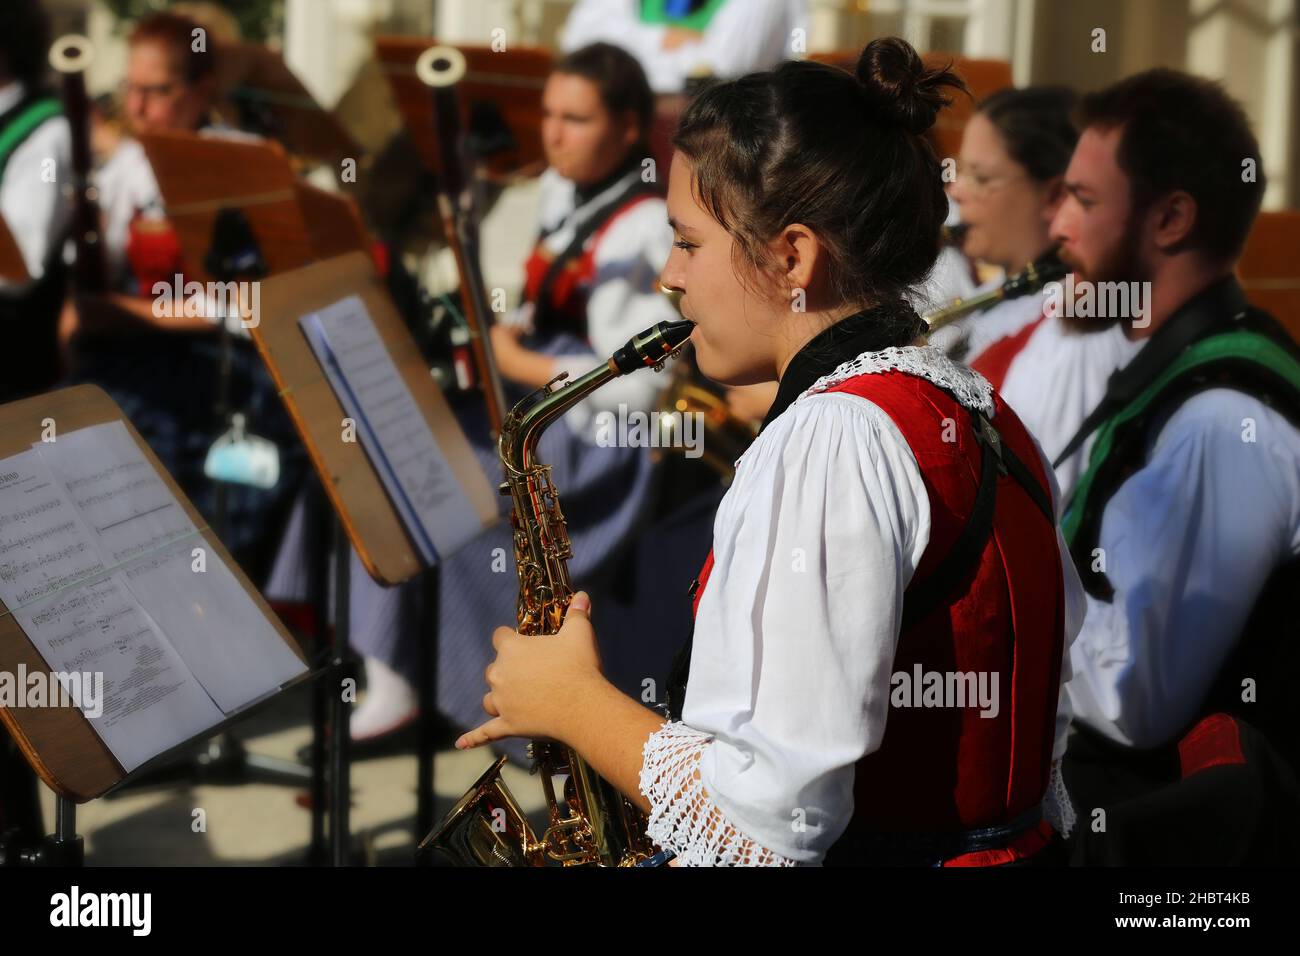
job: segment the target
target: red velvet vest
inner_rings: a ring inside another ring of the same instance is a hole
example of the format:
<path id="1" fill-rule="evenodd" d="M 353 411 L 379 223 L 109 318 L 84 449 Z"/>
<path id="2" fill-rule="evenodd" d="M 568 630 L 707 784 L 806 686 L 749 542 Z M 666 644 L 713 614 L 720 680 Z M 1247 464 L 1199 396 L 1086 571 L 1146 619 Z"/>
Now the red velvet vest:
<path id="1" fill-rule="evenodd" d="M 1012 477 L 999 474 L 993 529 L 973 575 L 955 589 L 949 600 L 900 636 L 892 673 L 961 672 L 997 673 L 999 706 L 996 717 L 982 717 L 977 703 L 961 707 L 889 706 L 882 747 L 857 762 L 854 817 L 848 831 L 919 833 L 951 832 L 1006 823 L 1040 803 L 1047 788 L 1057 708 L 1064 622 L 1064 590 L 1056 530 Z M 979 482 L 981 454 L 968 413 L 951 395 L 920 377 L 897 371 L 861 375 L 827 389 L 865 397 L 883 410 L 898 427 L 917 460 L 929 498 L 931 521 L 929 542 L 907 592 L 923 581 L 950 549 L 970 516 Z M 1016 415 L 996 395 L 993 422 L 1003 440 L 1045 488 L 1050 487 L 1031 439 Z M 694 601 L 696 611 L 714 563 L 711 552 L 700 574 Z"/>
<path id="2" fill-rule="evenodd" d="M 603 236 L 614 222 L 640 203 L 654 197 L 645 193 L 632 197 L 609 217 L 584 245 L 582 252 L 563 265 L 550 287 L 550 326 L 538 332 L 567 331 L 584 339 L 587 335 L 587 302 L 595 277 L 595 253 Z M 525 301 L 536 302 L 542 283 L 554 260 L 554 255 L 540 239 L 525 263 L 525 281 L 523 296 Z"/>

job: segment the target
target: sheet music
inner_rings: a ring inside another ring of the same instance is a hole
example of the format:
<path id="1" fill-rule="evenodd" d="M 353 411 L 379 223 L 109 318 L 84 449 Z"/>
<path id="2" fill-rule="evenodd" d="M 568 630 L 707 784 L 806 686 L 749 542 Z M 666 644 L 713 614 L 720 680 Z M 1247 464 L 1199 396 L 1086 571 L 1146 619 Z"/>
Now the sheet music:
<path id="1" fill-rule="evenodd" d="M 80 701 L 91 726 L 127 772 L 220 721 L 223 716 L 183 660 L 125 584 L 120 573 L 108 569 L 65 488 L 55 478 L 37 450 L 33 449 L 0 461 L 0 597 L 54 673 L 103 676 L 101 713 L 93 714 L 90 701 Z"/>
<path id="2" fill-rule="evenodd" d="M 361 297 L 353 295 L 298 321 L 348 416 L 355 420 L 361 442 L 425 562 L 431 564 L 467 543 L 483 530 L 480 518 L 465 493 L 377 331 Z"/>
<path id="3" fill-rule="evenodd" d="M 121 579 L 170 641 L 195 677 L 224 713 L 228 714 L 266 696 L 307 669 L 241 587 L 226 563 L 207 543 L 120 420 L 60 435 L 55 441 L 34 446 L 54 476 L 63 484 L 105 563 L 121 568 Z"/>

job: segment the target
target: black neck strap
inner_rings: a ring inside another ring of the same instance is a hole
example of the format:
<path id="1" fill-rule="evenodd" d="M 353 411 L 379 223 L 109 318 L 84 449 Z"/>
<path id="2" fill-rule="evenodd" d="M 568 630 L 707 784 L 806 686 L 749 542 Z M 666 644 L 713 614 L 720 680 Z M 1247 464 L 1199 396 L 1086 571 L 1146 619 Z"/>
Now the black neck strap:
<path id="1" fill-rule="evenodd" d="M 1148 342 L 1128 364 L 1111 375 L 1106 392 L 1098 406 L 1089 414 L 1071 440 L 1053 463 L 1056 468 L 1078 451 L 1092 433 L 1117 411 L 1130 403 L 1189 346 L 1217 331 L 1225 331 L 1224 315 L 1231 316 L 1234 321 L 1244 317 L 1248 307 L 1243 290 L 1234 276 L 1229 275 L 1215 282 L 1184 304 L 1153 334 Z"/>

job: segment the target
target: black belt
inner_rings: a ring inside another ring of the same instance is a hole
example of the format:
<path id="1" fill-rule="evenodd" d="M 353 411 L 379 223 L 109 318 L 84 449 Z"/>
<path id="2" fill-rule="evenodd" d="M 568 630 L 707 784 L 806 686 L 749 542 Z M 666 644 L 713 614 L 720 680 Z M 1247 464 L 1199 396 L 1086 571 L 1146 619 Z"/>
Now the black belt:
<path id="1" fill-rule="evenodd" d="M 852 864 L 939 866 L 946 861 L 968 853 L 1006 848 L 1018 837 L 1038 826 L 1043 816 L 1041 803 L 1004 824 L 948 833 L 918 833 L 863 831 L 845 833 L 828 854 L 826 862 L 831 866 L 837 863 Z"/>

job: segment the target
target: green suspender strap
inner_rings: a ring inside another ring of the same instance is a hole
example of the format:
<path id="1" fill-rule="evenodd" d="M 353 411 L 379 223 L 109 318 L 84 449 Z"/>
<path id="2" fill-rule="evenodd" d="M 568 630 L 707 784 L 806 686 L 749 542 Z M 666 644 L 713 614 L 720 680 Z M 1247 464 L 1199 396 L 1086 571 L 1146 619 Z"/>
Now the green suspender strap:
<path id="1" fill-rule="evenodd" d="M 683 15 L 670 15 L 666 12 L 667 0 L 641 0 L 641 22 L 649 24 L 664 24 L 696 31 L 703 31 L 708 27 L 712 19 L 727 0 L 704 0 L 693 12 Z"/>
<path id="2" fill-rule="evenodd" d="M 41 98 L 32 101 L 20 109 L 0 133 L 0 176 L 3 176 L 7 164 L 13 153 L 41 124 L 54 117 L 60 115 L 62 111 L 60 102 L 53 98 Z"/>
<path id="3" fill-rule="evenodd" d="M 1114 491 L 1141 463 L 1145 453 L 1146 426 L 1157 411 L 1196 392 L 1217 387 L 1231 388 L 1268 400 L 1293 421 L 1300 423 L 1300 360 L 1276 340 L 1255 331 L 1239 330 L 1207 337 L 1187 348 L 1133 399 L 1100 424 L 1087 465 L 1069 501 L 1061 525 L 1086 589 L 1093 595 L 1107 599 L 1114 593 L 1103 573 L 1092 570 L 1092 550 L 1099 538 L 1102 511 Z"/>

